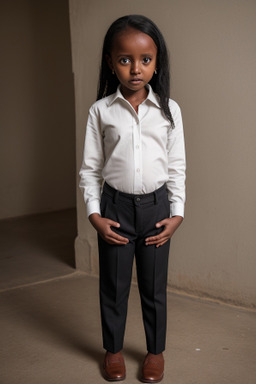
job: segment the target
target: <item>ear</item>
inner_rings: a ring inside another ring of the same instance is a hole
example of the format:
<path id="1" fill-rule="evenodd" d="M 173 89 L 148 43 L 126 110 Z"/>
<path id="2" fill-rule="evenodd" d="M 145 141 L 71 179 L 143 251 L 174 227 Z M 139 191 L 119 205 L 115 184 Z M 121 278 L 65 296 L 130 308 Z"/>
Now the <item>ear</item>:
<path id="1" fill-rule="evenodd" d="M 106 53 L 105 58 L 111 71 L 115 70 L 114 69 L 112 62 L 112 61 L 111 57 L 107 54 Z"/>

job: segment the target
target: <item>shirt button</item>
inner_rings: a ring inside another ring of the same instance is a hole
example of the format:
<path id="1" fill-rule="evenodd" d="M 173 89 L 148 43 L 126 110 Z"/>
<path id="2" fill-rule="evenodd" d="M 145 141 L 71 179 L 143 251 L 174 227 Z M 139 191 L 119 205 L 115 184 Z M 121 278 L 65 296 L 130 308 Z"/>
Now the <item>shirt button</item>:
<path id="1" fill-rule="evenodd" d="M 136 145 L 136 149 L 139 149 L 139 145 Z"/>
<path id="2" fill-rule="evenodd" d="M 137 171 L 138 174 L 140 171 L 140 169 L 138 167 L 136 171 Z"/>

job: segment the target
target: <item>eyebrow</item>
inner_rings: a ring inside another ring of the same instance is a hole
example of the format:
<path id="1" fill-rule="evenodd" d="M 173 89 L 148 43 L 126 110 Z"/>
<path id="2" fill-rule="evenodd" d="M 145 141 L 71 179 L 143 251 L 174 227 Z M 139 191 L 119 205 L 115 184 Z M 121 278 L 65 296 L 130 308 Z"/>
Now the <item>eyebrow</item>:
<path id="1" fill-rule="evenodd" d="M 146 57 L 144 56 L 151 57 L 155 55 L 152 53 L 144 53 L 139 56 L 144 57 Z M 125 56 L 129 57 L 133 56 L 132 55 L 125 53 L 121 53 L 123 54 L 120 54 L 116 57 L 119 57 L 117 58 Z"/>

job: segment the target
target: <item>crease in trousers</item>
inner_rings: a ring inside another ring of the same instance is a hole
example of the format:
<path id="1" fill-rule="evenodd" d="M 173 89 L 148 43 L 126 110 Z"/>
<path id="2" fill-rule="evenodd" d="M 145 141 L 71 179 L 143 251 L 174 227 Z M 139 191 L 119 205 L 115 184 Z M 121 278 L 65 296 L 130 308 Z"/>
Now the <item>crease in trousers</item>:
<path id="1" fill-rule="evenodd" d="M 100 275 L 100 300 L 103 346 L 106 350 L 117 354 L 123 347 L 129 294 L 131 284 L 133 260 L 135 255 L 138 282 L 147 347 L 148 352 L 155 354 L 161 353 L 165 349 L 166 333 L 166 293 L 170 240 L 158 249 L 155 245 L 145 246 L 145 238 L 159 234 L 164 229 L 155 227 L 156 223 L 170 216 L 170 204 L 168 200 L 167 190 L 165 185 L 150 194 L 135 195 L 119 192 L 105 182 L 101 199 L 101 212 L 102 216 L 120 223 L 120 228 L 111 228 L 117 233 L 129 239 L 129 243 L 125 245 L 111 245 L 106 242 L 98 235 Z"/>

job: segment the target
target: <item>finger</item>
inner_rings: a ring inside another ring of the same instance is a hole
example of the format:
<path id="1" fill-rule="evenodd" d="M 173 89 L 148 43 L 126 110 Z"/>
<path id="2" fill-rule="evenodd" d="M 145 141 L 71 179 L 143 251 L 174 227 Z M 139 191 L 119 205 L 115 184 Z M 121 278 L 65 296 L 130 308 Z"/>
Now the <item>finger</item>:
<path id="1" fill-rule="evenodd" d="M 155 243 L 159 242 L 159 239 L 149 239 L 145 241 L 145 244 L 148 245 L 157 244 Z M 161 242 L 161 239 L 160 240 Z"/>
<path id="2" fill-rule="evenodd" d="M 109 225 L 114 227 L 119 228 L 120 227 L 120 223 L 114 221 L 110 219 L 108 219 L 107 222 Z"/>
<path id="3" fill-rule="evenodd" d="M 105 239 L 106 242 L 113 245 L 123 245 L 123 246 L 127 245 L 128 242 L 125 242 L 113 239 Z"/>
<path id="4" fill-rule="evenodd" d="M 165 237 L 167 237 L 167 231 L 166 230 L 162 231 L 159 235 L 149 237 L 145 239 L 146 243 L 149 243 L 161 240 Z"/>
<path id="5" fill-rule="evenodd" d="M 169 239 L 164 240 L 166 241 L 161 242 L 161 243 L 156 245 L 157 248 L 163 246 Z"/>
<path id="6" fill-rule="evenodd" d="M 128 239 L 124 238 L 121 237 L 121 240 L 112 236 L 113 235 L 104 235 L 100 236 L 104 239 L 103 240 L 110 244 L 122 245 L 126 245 L 129 241 Z"/>
<path id="7" fill-rule="evenodd" d="M 122 243 L 126 243 L 125 244 L 129 242 L 129 239 L 117 234 L 116 232 L 115 232 L 110 229 L 110 231 L 108 235 L 108 238 L 111 240 L 117 241 Z"/>
<path id="8" fill-rule="evenodd" d="M 149 246 L 155 245 L 157 247 L 161 246 L 166 243 L 169 239 L 170 238 L 165 238 L 160 241 L 154 241 L 145 245 Z"/>
<path id="9" fill-rule="evenodd" d="M 156 223 L 156 227 L 159 228 L 166 225 L 168 223 L 168 219 L 163 219 L 165 220 L 161 220 L 161 221 Z"/>
<path id="10" fill-rule="evenodd" d="M 118 240 L 106 238 L 103 238 L 103 240 L 109 244 L 114 245 L 126 245 L 126 243 L 118 241 Z"/>
<path id="11" fill-rule="evenodd" d="M 146 245 L 155 245 L 160 244 L 164 241 L 166 241 L 166 238 L 162 238 L 164 239 L 159 239 L 151 240 L 146 242 Z"/>
<path id="12" fill-rule="evenodd" d="M 115 244 L 125 245 L 128 244 L 129 241 L 127 239 L 123 240 L 116 239 L 111 237 L 112 238 L 107 239 L 110 241 Z"/>
<path id="13" fill-rule="evenodd" d="M 158 235 L 147 238 L 145 240 L 146 243 L 151 244 L 162 243 L 160 242 L 165 241 L 169 239 L 170 237 L 170 235 L 168 231 L 164 231 L 162 232 Z"/>
<path id="14" fill-rule="evenodd" d="M 127 243 L 128 242 L 124 242 L 113 239 L 104 239 L 106 242 L 112 245 L 126 245 Z"/>
<path id="15" fill-rule="evenodd" d="M 125 241 L 127 243 L 129 240 L 128 241 L 127 237 L 123 237 L 123 236 L 117 234 L 116 232 L 112 231 L 109 233 L 109 237 L 113 238 L 113 239 L 121 241 Z"/>

